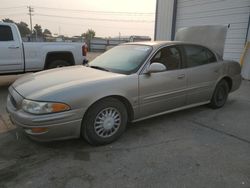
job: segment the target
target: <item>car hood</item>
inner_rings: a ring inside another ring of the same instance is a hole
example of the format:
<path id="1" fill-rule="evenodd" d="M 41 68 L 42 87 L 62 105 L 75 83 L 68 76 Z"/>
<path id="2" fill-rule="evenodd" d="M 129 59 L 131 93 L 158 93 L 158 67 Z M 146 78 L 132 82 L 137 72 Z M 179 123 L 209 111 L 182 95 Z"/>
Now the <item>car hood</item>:
<path id="1" fill-rule="evenodd" d="M 125 75 L 104 71 L 91 68 L 82 66 L 74 66 L 68 67 L 58 68 L 50 70 L 32 74 L 22 77 L 15 81 L 12 86 L 17 92 L 25 98 L 30 99 L 35 99 L 39 96 L 46 95 L 55 91 L 62 91 L 66 88 L 73 87 L 84 84 L 88 84 L 92 82 L 97 82 L 102 80 L 111 79 L 118 77 L 126 76 Z"/>
<path id="2" fill-rule="evenodd" d="M 187 27 L 179 29 L 176 34 L 175 39 L 177 41 L 188 42 L 190 43 L 202 45 L 208 47 L 222 57 L 223 57 L 226 37 L 228 26 L 222 25 L 206 25 L 202 26 L 199 26 Z"/>

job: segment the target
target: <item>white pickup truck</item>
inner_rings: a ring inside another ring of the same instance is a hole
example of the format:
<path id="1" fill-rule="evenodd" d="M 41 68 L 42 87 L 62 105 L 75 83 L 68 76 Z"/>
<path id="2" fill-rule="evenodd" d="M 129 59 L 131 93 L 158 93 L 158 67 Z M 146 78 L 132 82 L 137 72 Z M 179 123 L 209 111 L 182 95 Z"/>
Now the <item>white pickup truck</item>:
<path id="1" fill-rule="evenodd" d="M 63 66 L 78 65 L 86 63 L 87 59 L 86 58 L 87 51 L 87 47 L 85 43 L 77 43 L 55 42 L 23 42 L 21 36 L 17 27 L 15 24 L 9 23 L 0 22 L 0 74 L 22 73 L 27 72 L 31 72 L 54 68 Z"/>

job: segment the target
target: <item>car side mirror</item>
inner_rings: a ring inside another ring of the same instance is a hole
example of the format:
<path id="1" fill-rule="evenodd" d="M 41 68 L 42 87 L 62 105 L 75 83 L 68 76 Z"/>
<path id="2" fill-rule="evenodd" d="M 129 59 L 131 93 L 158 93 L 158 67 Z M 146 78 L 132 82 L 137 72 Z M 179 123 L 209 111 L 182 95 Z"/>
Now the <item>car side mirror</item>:
<path id="1" fill-rule="evenodd" d="M 167 70 L 166 66 L 161 63 L 156 62 L 152 62 L 154 63 L 150 64 L 149 68 L 147 69 L 146 73 L 150 74 L 153 73 L 162 72 Z"/>

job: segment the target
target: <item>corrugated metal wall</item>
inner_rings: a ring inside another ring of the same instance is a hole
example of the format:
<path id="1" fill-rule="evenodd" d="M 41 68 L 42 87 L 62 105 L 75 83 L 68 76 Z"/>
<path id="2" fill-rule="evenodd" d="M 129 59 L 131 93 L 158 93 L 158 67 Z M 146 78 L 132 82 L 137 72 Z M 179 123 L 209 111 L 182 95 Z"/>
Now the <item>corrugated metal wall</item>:
<path id="1" fill-rule="evenodd" d="M 185 27 L 197 25 L 209 25 L 226 24 L 230 24 L 231 26 L 228 32 L 226 40 L 226 44 L 224 54 L 224 59 L 233 59 L 239 61 L 242 52 L 244 47 L 247 34 L 248 30 L 248 26 L 250 10 L 250 0 L 178 0 L 177 3 L 176 31 L 180 28 Z"/>
<path id="2" fill-rule="evenodd" d="M 155 40 L 171 40 L 172 24 L 173 14 L 173 10 L 174 0 L 159 0 L 157 1 L 156 14 L 155 33 Z"/>

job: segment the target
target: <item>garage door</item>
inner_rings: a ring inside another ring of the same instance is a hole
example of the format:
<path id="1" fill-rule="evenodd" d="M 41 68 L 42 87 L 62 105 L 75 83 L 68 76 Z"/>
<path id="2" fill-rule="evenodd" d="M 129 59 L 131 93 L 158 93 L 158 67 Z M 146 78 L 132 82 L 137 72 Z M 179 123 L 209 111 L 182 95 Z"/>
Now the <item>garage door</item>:
<path id="1" fill-rule="evenodd" d="M 176 25 L 176 31 L 180 28 L 185 27 L 199 25 L 207 25 L 230 24 L 230 28 L 228 31 L 224 53 L 224 59 L 231 59 L 239 61 L 241 54 L 243 50 L 248 30 L 248 25 L 250 13 L 250 0 L 208 0 L 178 0 L 177 6 Z"/>

